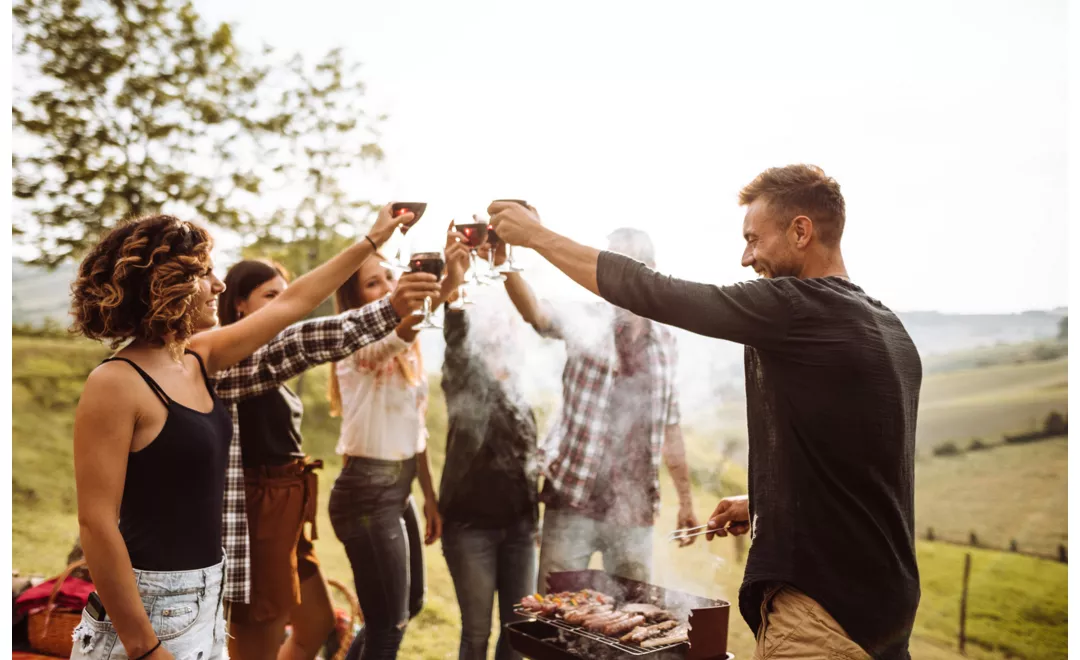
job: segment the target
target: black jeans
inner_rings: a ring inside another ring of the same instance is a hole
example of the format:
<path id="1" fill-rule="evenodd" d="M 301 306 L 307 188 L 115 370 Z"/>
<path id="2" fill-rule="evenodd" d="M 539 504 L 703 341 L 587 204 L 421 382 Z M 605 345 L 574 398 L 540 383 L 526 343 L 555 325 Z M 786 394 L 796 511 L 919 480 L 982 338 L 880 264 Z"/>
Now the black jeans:
<path id="1" fill-rule="evenodd" d="M 357 595 L 365 621 L 364 635 L 355 640 L 347 655 L 348 660 L 391 660 L 396 658 L 408 621 L 422 609 L 425 588 L 422 543 L 416 511 L 410 495 L 411 484 L 416 474 L 416 458 L 400 461 L 348 457 L 331 493 L 328 513 L 336 535 L 344 545 L 353 571 Z"/>

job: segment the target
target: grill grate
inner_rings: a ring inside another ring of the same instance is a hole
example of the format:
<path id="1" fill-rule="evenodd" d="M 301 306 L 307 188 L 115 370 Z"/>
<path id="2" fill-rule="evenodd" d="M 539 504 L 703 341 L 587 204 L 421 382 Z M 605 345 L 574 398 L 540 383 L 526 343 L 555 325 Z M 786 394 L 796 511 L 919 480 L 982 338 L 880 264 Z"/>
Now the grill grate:
<path id="1" fill-rule="evenodd" d="M 645 649 L 640 647 L 623 644 L 617 639 L 589 631 L 582 627 L 569 624 L 560 619 L 545 616 L 521 607 L 515 607 L 515 613 L 525 618 L 542 621 L 557 628 L 606 645 L 627 654 L 634 656 L 647 656 L 686 645 L 686 642 L 680 642 L 664 646 Z"/>

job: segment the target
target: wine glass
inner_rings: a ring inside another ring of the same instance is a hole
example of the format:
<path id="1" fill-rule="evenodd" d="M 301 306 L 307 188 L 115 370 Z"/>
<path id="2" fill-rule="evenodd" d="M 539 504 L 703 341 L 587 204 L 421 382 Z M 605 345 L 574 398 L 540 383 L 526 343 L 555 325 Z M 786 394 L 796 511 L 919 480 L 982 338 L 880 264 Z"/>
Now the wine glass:
<path id="1" fill-rule="evenodd" d="M 488 229 L 487 241 L 489 245 L 488 256 L 487 260 L 488 266 L 488 271 L 487 278 L 494 282 L 505 282 L 507 278 L 502 274 L 504 271 L 494 263 L 496 253 L 500 240 L 494 227 L 489 224 Z M 509 250 L 509 244 L 507 246 Z"/>
<path id="2" fill-rule="evenodd" d="M 462 310 L 467 306 L 474 305 L 473 301 L 467 298 L 466 292 L 467 290 L 465 281 L 463 281 L 459 284 L 458 291 L 458 297 L 456 301 L 450 304 L 451 308 L 458 311 Z M 458 226 L 452 221 L 451 227 L 451 231 L 458 231 Z"/>
<path id="3" fill-rule="evenodd" d="M 488 223 L 485 221 L 479 221 L 478 217 L 474 215 L 473 217 L 474 223 L 456 225 L 455 230 L 465 236 L 466 242 L 470 249 L 470 260 L 471 266 L 470 271 L 472 276 L 471 283 L 485 286 L 491 282 L 479 277 L 477 265 L 477 249 L 483 245 L 487 240 L 488 230 Z"/>
<path id="4" fill-rule="evenodd" d="M 399 230 L 403 239 L 410 228 L 417 223 L 426 209 L 427 204 L 422 202 L 397 202 L 391 205 L 391 213 L 393 217 L 398 217 L 408 212 L 412 212 L 415 215 L 413 221 L 407 225 L 400 225 Z M 406 272 L 410 270 L 410 264 L 402 259 L 403 249 L 407 250 L 408 246 L 399 244 L 399 246 L 393 260 L 385 260 L 379 263 L 382 267 L 391 269 L 397 272 Z"/>
<path id="5" fill-rule="evenodd" d="M 410 272 L 425 272 L 435 275 L 437 279 L 441 279 L 445 268 L 445 261 L 442 251 L 426 251 L 424 252 L 413 252 L 409 260 Z M 417 329 L 442 329 L 441 325 L 434 322 L 432 315 L 432 301 L 430 297 L 425 297 L 423 309 L 414 311 L 413 315 L 424 316 L 423 321 L 416 326 Z"/>
<path id="6" fill-rule="evenodd" d="M 496 270 L 500 273 L 519 272 L 523 272 L 524 269 L 514 264 L 512 248 L 511 244 L 507 243 L 507 258 L 503 265 Z M 515 199 L 499 199 L 495 202 L 503 202 L 516 203 L 526 208 L 530 208 L 528 204 L 525 200 Z"/>
<path id="7" fill-rule="evenodd" d="M 393 259 L 381 261 L 380 265 L 385 268 L 390 269 L 398 273 L 408 272 L 410 269 L 410 263 L 402 260 L 403 247 L 399 246 Z"/>

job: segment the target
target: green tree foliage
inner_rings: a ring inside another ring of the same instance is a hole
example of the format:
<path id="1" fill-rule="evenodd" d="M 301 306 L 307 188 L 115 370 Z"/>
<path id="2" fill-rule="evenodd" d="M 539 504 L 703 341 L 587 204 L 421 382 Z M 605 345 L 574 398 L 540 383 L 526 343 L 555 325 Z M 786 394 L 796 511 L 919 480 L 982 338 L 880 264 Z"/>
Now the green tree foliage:
<path id="1" fill-rule="evenodd" d="M 36 249 L 36 262 L 51 266 L 80 255 L 120 219 L 157 211 L 198 219 L 239 231 L 249 242 L 259 239 L 303 243 L 299 251 L 313 256 L 299 273 L 326 257 L 334 234 L 349 236 L 356 218 L 366 222 L 369 205 L 346 194 L 341 171 L 363 161 L 376 162 L 382 157 L 374 127 L 381 117 L 368 118 L 361 106 L 364 91 L 355 67 L 337 50 L 311 67 L 300 58 L 278 59 L 269 47 L 254 57 L 236 44 L 229 24 L 208 28 L 186 0 L 18 0 L 13 8 L 17 61 L 28 69 L 25 88 L 17 88 L 13 109 L 13 194 L 20 202 L 13 219 L 13 232 L 19 243 Z"/>
<path id="2" fill-rule="evenodd" d="M 347 180 L 359 166 L 377 164 L 384 156 L 377 143 L 378 125 L 385 117 L 369 117 L 364 108 L 365 86 L 358 76 L 359 66 L 347 61 L 341 49 L 334 49 L 313 65 L 297 55 L 281 66 L 274 67 L 266 83 L 269 89 L 279 90 L 274 102 L 281 114 L 282 130 L 272 139 L 264 141 L 265 154 L 260 175 L 268 188 L 280 192 L 285 202 L 256 220 L 244 253 L 248 257 L 267 256 L 281 262 L 294 274 L 303 274 L 347 246 L 366 230 L 377 204 L 350 194 Z"/>
<path id="3" fill-rule="evenodd" d="M 15 215 L 15 236 L 38 249 L 38 262 L 53 265 L 69 257 L 77 257 L 120 218 L 161 210 L 186 211 L 221 226 L 240 226 L 247 218 L 235 199 L 237 190 L 259 192 L 259 181 L 249 175 L 240 159 L 246 137 L 276 124 L 271 116 L 260 122 L 258 88 L 267 71 L 247 63 L 226 23 L 208 31 L 189 2 L 170 0 L 22 0 L 13 7 L 18 53 L 32 70 L 32 89 L 17 93 L 12 113 L 17 137 L 13 159 L 13 191 L 16 198 L 28 201 L 28 213 Z"/>

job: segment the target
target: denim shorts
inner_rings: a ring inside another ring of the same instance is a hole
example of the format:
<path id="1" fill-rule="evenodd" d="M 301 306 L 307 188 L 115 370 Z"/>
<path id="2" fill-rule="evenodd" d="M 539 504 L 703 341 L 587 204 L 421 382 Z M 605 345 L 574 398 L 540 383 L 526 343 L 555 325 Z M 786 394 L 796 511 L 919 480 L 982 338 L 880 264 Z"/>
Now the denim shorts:
<path id="1" fill-rule="evenodd" d="M 219 660 L 227 658 L 225 622 L 222 599 L 223 593 L 224 562 L 205 569 L 177 572 L 155 572 L 134 570 L 138 590 L 154 631 L 166 649 L 178 660 Z M 92 619 L 84 609 L 81 622 L 74 630 L 72 660 L 125 660 L 129 658 L 109 618 L 99 621 Z"/>

